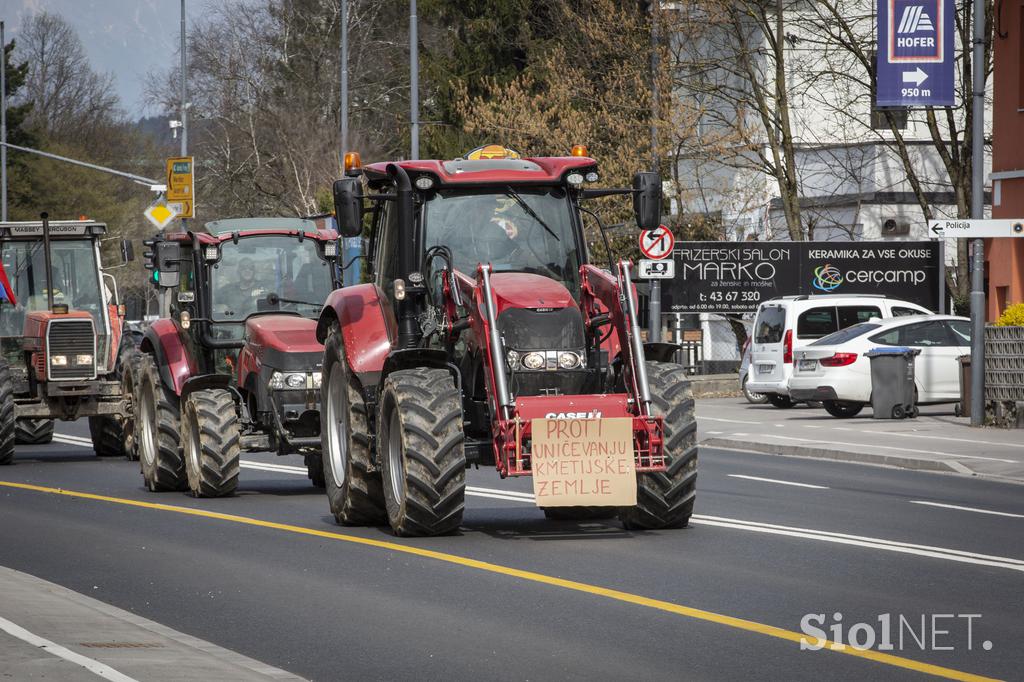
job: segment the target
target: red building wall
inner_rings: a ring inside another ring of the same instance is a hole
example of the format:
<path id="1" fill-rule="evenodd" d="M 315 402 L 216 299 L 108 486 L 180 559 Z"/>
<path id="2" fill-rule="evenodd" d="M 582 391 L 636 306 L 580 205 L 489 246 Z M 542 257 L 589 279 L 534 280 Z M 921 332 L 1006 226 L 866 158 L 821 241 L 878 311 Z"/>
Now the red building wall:
<path id="1" fill-rule="evenodd" d="M 1024 219 L 1024 0 L 1003 0 L 996 3 L 994 52 L 992 189 L 993 193 L 992 218 Z M 992 321 L 1011 303 L 1024 302 L 1024 238 L 986 239 L 987 317 Z"/>

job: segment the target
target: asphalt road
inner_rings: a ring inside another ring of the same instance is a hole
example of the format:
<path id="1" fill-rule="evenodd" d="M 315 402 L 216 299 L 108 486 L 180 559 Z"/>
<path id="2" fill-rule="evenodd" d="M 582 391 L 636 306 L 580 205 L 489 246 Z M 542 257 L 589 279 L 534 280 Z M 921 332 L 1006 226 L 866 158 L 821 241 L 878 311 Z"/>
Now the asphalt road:
<path id="1" fill-rule="evenodd" d="M 20 447 L 14 465 L 0 469 L 0 481 L 110 497 L 98 499 L 0 485 L 0 562 L 310 679 L 740 679 L 908 679 L 921 676 L 920 663 L 996 678 L 1019 679 L 1024 668 L 1024 486 L 839 463 L 703 450 L 695 521 L 685 531 L 625 532 L 617 522 L 550 522 L 532 505 L 530 480 L 501 481 L 492 470 L 470 470 L 465 522 L 459 536 L 397 540 L 383 528 L 339 528 L 329 515 L 325 498 L 310 486 L 297 458 L 246 454 L 239 494 L 231 499 L 195 500 L 183 494 L 148 494 L 134 462 L 98 459 L 80 441 L 87 433 L 82 424 L 60 424 L 58 432 L 72 436 L 47 446 Z M 822 614 L 820 628 L 847 631 L 861 621 L 881 633 L 880 615 L 891 614 L 893 649 L 883 661 L 834 651 L 802 651 L 798 643 L 805 614 Z M 186 510 L 206 510 L 243 518 L 188 514 Z M 125 500 L 170 505 L 168 509 L 125 504 Z"/>

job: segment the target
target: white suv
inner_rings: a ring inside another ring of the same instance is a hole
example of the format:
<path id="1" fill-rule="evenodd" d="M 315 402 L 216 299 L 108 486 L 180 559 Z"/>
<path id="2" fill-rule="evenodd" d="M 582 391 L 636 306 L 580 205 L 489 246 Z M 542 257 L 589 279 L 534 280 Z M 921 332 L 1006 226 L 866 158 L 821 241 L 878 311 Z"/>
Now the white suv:
<path id="1" fill-rule="evenodd" d="M 767 394 L 770 404 L 780 408 L 792 407 L 794 403 L 789 394 L 789 382 L 793 372 L 794 351 L 802 349 L 810 343 L 836 331 L 873 318 L 888 318 L 909 315 L 931 314 L 928 310 L 914 303 L 879 296 L 863 295 L 812 295 L 775 298 L 760 304 L 755 320 L 747 389 L 753 392 Z"/>

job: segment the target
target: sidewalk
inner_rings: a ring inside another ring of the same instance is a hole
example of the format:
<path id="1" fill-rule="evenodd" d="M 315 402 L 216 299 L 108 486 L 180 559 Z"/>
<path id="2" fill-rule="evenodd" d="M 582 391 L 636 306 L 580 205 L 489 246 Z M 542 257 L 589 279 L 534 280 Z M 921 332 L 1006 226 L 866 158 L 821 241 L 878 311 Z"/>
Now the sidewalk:
<path id="1" fill-rule="evenodd" d="M 790 409 L 780 409 L 767 405 L 751 405 L 741 398 L 696 399 L 698 439 L 702 446 L 752 451 L 771 454 L 831 459 L 923 470 L 971 475 L 1024 483 L 1024 433 L 1020 430 L 970 427 L 968 419 L 954 417 L 952 405 L 922 407 L 920 417 L 912 420 L 874 420 L 869 407 L 853 419 L 835 419 L 823 410 L 799 405 Z"/>
<path id="2" fill-rule="evenodd" d="M 129 681 L 202 680 L 301 680 L 294 675 L 195 638 L 24 573 L 0 566 L 0 583 L 3 587 L 0 599 L 0 679 L 89 681 L 100 679 Z"/>

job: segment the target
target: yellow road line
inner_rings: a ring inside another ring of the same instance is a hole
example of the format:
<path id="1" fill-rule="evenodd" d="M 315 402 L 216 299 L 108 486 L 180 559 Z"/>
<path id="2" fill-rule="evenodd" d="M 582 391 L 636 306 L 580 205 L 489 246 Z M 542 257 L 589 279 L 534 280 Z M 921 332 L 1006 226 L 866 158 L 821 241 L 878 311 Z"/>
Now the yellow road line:
<path id="1" fill-rule="evenodd" d="M 461 566 L 606 598 L 798 643 L 807 639 L 806 634 L 752 621 L 616 590 L 417 547 L 330 531 L 321 530 L 204 510 L 13 482 L 0 481 L 0 486 L 106 502 L 220 520 L 341 541 L 423 557 Z M 825 640 L 823 649 L 893 666 L 949 679 L 977 682 L 992 682 L 993 679 L 872 650 L 860 650 Z M 822 644 L 817 639 L 811 643 Z"/>

